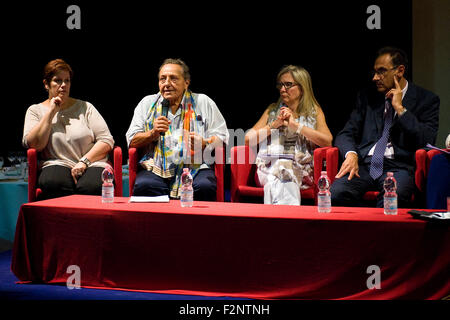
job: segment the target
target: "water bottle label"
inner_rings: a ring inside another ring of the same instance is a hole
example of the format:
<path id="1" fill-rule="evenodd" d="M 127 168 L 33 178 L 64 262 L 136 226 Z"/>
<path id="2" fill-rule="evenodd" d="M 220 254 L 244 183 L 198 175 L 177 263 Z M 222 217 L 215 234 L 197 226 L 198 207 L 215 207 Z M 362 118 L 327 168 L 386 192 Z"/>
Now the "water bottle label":
<path id="1" fill-rule="evenodd" d="M 330 195 L 318 195 L 318 211 L 321 212 L 330 212 L 331 210 L 331 199 Z"/>
<path id="2" fill-rule="evenodd" d="M 318 198 L 318 202 L 319 206 L 331 206 L 331 197 L 327 195 L 319 195 Z"/>
<path id="3" fill-rule="evenodd" d="M 396 214 L 397 212 L 397 198 L 395 197 L 385 197 L 384 200 L 384 210 L 386 214 Z"/>
<path id="4" fill-rule="evenodd" d="M 182 190 L 180 194 L 180 202 L 182 207 L 192 207 L 193 205 L 193 191 L 192 189 L 188 190 Z"/>
<path id="5" fill-rule="evenodd" d="M 105 203 L 110 203 L 114 202 L 114 186 L 102 186 L 102 202 Z"/>

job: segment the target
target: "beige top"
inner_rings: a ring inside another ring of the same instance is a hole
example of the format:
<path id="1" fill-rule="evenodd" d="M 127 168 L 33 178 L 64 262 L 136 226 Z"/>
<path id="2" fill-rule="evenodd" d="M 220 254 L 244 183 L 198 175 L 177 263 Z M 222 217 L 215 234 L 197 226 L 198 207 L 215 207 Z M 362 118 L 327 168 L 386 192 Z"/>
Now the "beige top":
<path id="1" fill-rule="evenodd" d="M 74 104 L 68 108 L 57 112 L 52 121 L 52 125 L 48 143 L 46 147 L 41 151 L 39 167 L 42 168 L 52 165 L 60 165 L 71 168 L 75 166 L 79 161 L 94 145 L 98 141 L 104 142 L 114 148 L 114 140 L 104 119 L 91 103 L 77 99 Z M 41 104 L 34 104 L 29 107 L 26 113 L 22 143 L 24 147 L 28 148 L 27 141 L 27 135 L 39 122 L 49 109 Z M 104 167 L 108 159 L 104 158 L 91 164 L 91 166 Z"/>

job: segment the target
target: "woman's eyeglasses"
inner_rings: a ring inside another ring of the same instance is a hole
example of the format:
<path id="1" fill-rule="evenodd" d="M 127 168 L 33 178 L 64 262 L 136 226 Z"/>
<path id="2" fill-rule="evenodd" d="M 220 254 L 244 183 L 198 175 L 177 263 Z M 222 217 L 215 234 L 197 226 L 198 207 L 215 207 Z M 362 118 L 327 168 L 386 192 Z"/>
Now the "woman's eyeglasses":
<path id="1" fill-rule="evenodd" d="M 280 91 L 283 86 L 286 90 L 288 90 L 293 87 L 296 86 L 297 86 L 297 84 L 292 82 L 277 82 L 276 87 Z"/>

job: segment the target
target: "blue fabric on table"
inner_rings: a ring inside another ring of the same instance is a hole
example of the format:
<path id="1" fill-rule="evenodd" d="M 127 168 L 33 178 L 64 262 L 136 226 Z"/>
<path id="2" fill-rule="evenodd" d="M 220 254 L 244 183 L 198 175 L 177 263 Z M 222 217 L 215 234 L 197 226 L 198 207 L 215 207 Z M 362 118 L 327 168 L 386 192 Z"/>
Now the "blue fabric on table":
<path id="1" fill-rule="evenodd" d="M 14 237 L 18 215 L 21 205 L 28 202 L 28 183 L 22 180 L 15 181 L 1 181 L 0 184 L 0 238 L 10 241 L 14 241 Z"/>
<path id="2" fill-rule="evenodd" d="M 127 197 L 131 196 L 129 194 L 129 176 L 123 176 L 122 180 L 123 192 L 123 197 Z"/>

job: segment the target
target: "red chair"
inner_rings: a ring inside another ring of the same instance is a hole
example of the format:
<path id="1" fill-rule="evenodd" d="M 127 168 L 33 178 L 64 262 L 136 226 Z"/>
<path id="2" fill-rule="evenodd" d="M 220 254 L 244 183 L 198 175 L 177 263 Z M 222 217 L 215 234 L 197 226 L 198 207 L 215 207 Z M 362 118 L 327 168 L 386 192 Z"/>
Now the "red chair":
<path id="1" fill-rule="evenodd" d="M 216 201 L 220 202 L 224 202 L 224 176 L 225 158 L 225 154 L 223 146 L 221 147 L 215 147 L 215 162 L 214 166 L 215 174 L 217 182 L 216 193 Z M 132 195 L 138 169 L 138 164 L 141 156 L 138 148 L 129 148 L 128 152 L 129 156 L 129 192 L 130 196 Z"/>
<path id="2" fill-rule="evenodd" d="M 426 178 L 428 173 L 429 167 L 430 158 L 425 149 L 418 149 L 415 154 L 416 169 L 415 170 L 415 178 L 416 190 L 412 197 L 412 203 L 422 206 L 423 205 L 426 183 Z M 327 150 L 327 163 L 327 167 L 331 173 L 329 176 L 332 183 L 335 179 L 335 177 L 338 171 L 339 161 L 339 151 L 337 147 L 332 147 Z M 369 191 L 364 194 L 363 199 L 365 201 L 375 201 L 380 193 L 377 191 Z"/>
<path id="3" fill-rule="evenodd" d="M 428 182 L 429 174 L 429 170 L 433 157 L 442 153 L 442 151 L 434 149 L 431 149 L 426 152 L 425 160 L 426 166 L 426 170 L 423 177 L 421 177 L 423 182 L 423 185 L 429 187 L 430 185 Z M 439 208 L 435 206 L 435 202 L 431 200 L 433 196 L 432 194 L 434 190 L 430 191 L 424 188 L 424 199 L 425 207 L 423 208 L 432 209 L 439 209 Z M 449 153 L 450 149 L 450 148 L 446 148 L 448 149 L 442 149 L 448 151 Z M 435 181 L 431 181 L 432 185 Z"/>
<path id="4" fill-rule="evenodd" d="M 256 156 L 250 147 L 242 145 L 243 146 L 236 146 L 231 148 L 231 202 L 240 202 L 247 201 L 250 197 L 262 200 L 264 196 L 264 188 L 256 184 L 256 177 L 257 173 L 255 161 Z M 308 189 L 301 190 L 301 199 L 313 199 L 315 204 L 317 201 L 317 183 L 321 172 L 324 159 L 328 164 L 327 151 L 330 147 L 316 148 L 313 155 L 314 167 L 314 186 Z M 329 170 L 330 168 L 327 164 L 327 173 L 329 177 L 331 173 Z"/>
<path id="5" fill-rule="evenodd" d="M 441 154 L 442 152 L 442 151 L 434 149 L 431 149 L 427 151 L 426 167 L 427 169 L 426 173 L 428 173 L 432 158 L 436 155 Z M 450 149 L 445 149 L 443 150 L 450 151 Z"/>
<path id="6" fill-rule="evenodd" d="M 42 190 L 37 187 L 38 165 L 38 154 L 37 149 L 31 148 L 27 150 L 27 155 L 29 171 L 28 176 L 28 201 L 31 202 L 35 201 L 42 192 Z M 115 180 L 115 196 L 120 197 L 122 196 L 122 151 L 120 147 L 116 146 L 111 152 L 109 156 L 113 160 L 113 164 Z"/>

